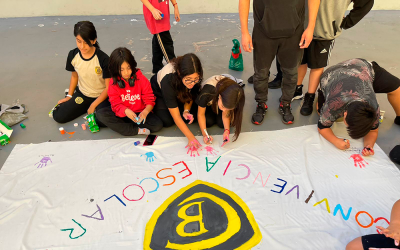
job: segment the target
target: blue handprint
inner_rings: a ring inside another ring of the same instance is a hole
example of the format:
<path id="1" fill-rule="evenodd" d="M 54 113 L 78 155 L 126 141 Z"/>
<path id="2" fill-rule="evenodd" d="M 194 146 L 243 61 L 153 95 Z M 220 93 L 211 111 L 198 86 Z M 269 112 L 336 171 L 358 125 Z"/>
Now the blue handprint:
<path id="1" fill-rule="evenodd" d="M 153 152 L 147 152 L 147 153 L 143 155 L 147 156 L 146 161 L 151 162 L 153 162 L 155 158 L 156 159 L 157 159 L 154 154 Z M 143 156 L 142 154 L 141 156 Z"/>
<path id="2" fill-rule="evenodd" d="M 37 168 L 41 168 L 47 166 L 48 161 L 50 161 L 52 164 L 52 162 L 51 158 L 46 156 L 47 157 L 43 157 L 40 161 L 41 162 L 36 163 L 35 165 L 39 164 Z"/>

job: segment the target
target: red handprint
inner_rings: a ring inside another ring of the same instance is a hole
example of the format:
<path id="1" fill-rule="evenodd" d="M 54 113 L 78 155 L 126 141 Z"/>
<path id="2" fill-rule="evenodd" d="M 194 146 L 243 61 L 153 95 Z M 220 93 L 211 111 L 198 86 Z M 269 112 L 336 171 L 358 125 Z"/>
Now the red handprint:
<path id="1" fill-rule="evenodd" d="M 351 155 L 349 159 L 352 158 L 353 158 L 354 162 L 354 166 L 356 167 L 365 168 L 366 166 L 365 164 L 369 165 L 362 157 L 360 154 L 355 154 Z"/>
<path id="2" fill-rule="evenodd" d="M 189 154 L 190 151 L 190 156 L 192 157 L 196 157 L 196 152 L 198 157 L 199 155 L 200 157 L 199 150 L 201 149 L 194 147 L 196 146 L 192 146 L 188 148 L 187 154 Z"/>
<path id="3" fill-rule="evenodd" d="M 209 146 L 207 146 L 204 148 L 206 151 L 208 156 L 209 153 L 212 155 L 216 156 L 218 152 L 219 151 L 214 150 L 213 147 Z"/>

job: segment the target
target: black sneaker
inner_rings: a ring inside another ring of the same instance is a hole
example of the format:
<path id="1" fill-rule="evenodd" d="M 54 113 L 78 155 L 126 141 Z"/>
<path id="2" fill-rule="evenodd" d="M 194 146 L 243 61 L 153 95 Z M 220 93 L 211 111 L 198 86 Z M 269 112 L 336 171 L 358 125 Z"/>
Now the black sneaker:
<path id="1" fill-rule="evenodd" d="M 282 78 L 274 77 L 276 78 L 272 81 L 268 83 L 268 88 L 272 89 L 276 89 L 281 88 L 282 82 Z"/>
<path id="2" fill-rule="evenodd" d="M 303 95 L 302 91 L 303 85 L 297 85 L 296 88 L 294 95 L 294 98 L 293 96 L 292 101 L 295 100 L 299 100 L 303 99 L 304 96 Z"/>
<path id="3" fill-rule="evenodd" d="M 294 120 L 294 116 L 292 115 L 290 103 L 283 103 L 281 102 L 279 106 L 279 110 L 282 115 L 282 122 L 285 124 L 293 124 Z"/>
<path id="4" fill-rule="evenodd" d="M 256 111 L 253 115 L 251 120 L 253 124 L 260 125 L 263 123 L 264 118 L 266 111 L 267 113 L 268 107 L 265 103 L 261 102 L 259 102 L 257 106 Z"/>
<path id="5" fill-rule="evenodd" d="M 303 116 L 307 116 L 312 114 L 313 110 L 313 105 L 315 97 L 315 94 L 306 93 L 304 99 L 300 112 Z"/>
<path id="6" fill-rule="evenodd" d="M 252 76 L 248 78 L 248 82 L 249 84 L 253 84 L 254 82 L 254 75 L 252 75 Z"/>

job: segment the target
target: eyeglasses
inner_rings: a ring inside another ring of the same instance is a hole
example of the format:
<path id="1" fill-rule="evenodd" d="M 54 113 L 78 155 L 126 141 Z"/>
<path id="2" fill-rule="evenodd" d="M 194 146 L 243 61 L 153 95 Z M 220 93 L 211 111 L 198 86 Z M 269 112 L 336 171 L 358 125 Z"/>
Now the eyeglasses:
<path id="1" fill-rule="evenodd" d="M 196 84 L 200 82 L 201 82 L 202 78 L 198 78 L 194 80 L 193 80 L 186 78 L 187 79 L 183 79 L 185 84 L 187 85 Z"/>

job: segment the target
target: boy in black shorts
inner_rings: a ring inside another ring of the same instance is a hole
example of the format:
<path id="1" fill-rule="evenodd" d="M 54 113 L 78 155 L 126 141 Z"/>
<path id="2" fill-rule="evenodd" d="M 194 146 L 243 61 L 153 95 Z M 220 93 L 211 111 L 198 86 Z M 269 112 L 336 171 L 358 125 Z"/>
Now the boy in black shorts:
<path id="1" fill-rule="evenodd" d="M 380 229 L 382 234 L 375 234 L 362 236 L 357 238 L 352 241 L 346 246 L 346 250 L 363 250 L 386 249 L 400 249 L 399 243 L 400 239 L 400 200 L 398 200 L 393 206 L 391 214 L 390 225 L 386 229 L 382 227 L 378 226 L 376 228 Z"/>
<path id="2" fill-rule="evenodd" d="M 317 17 L 315 29 L 314 30 L 313 39 L 308 48 L 305 47 L 302 62 L 298 69 L 298 80 L 296 90 L 293 99 L 300 99 L 303 97 L 302 90 L 302 83 L 307 71 L 307 67 L 311 69 L 309 79 L 308 92 L 305 94 L 303 103 L 300 112 L 302 115 L 307 116 L 311 114 L 313 110 L 313 104 L 315 97 L 315 93 L 318 87 L 319 81 L 324 69 L 329 63 L 329 59 L 336 39 L 341 33 L 343 29 L 349 29 L 358 23 L 371 9 L 374 3 L 374 0 L 349 0 L 333 1 L 321 0 L 320 7 Z M 343 18 L 344 15 L 348 7 L 351 2 L 355 2 L 353 8 L 347 16 Z"/>

